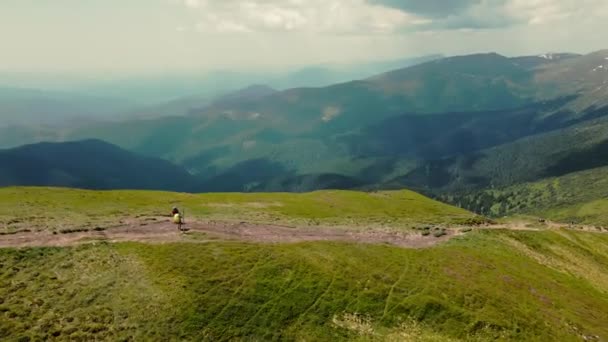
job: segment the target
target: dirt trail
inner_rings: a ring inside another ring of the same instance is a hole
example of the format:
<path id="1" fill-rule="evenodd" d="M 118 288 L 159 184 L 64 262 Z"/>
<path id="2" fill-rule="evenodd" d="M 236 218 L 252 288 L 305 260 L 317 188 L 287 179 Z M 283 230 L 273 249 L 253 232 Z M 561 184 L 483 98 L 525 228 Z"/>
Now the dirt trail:
<path id="1" fill-rule="evenodd" d="M 179 242 L 206 242 L 214 240 L 236 240 L 266 243 L 292 243 L 306 241 L 339 241 L 382 244 L 388 244 L 410 248 L 425 248 L 447 240 L 456 235 L 457 231 L 447 230 L 447 235 L 441 237 L 423 236 L 418 232 L 403 232 L 387 230 L 356 230 L 316 227 L 290 227 L 275 225 L 256 224 L 244 222 L 235 223 L 227 222 L 188 222 L 186 233 L 179 232 L 175 225 L 164 218 L 152 223 L 133 220 L 120 226 L 100 231 L 92 231 L 54 234 L 46 231 L 40 232 L 22 232 L 14 234 L 0 236 L 0 247 L 67 246 L 96 241 L 118 242 L 123 241 L 134 241 L 156 243 Z"/>
<path id="2" fill-rule="evenodd" d="M 125 241 L 134 241 L 152 243 L 185 242 L 205 242 L 221 240 L 235 240 L 265 243 L 292 243 L 306 241 L 340 241 L 360 243 L 387 244 L 408 248 L 424 248 L 433 246 L 461 234 L 461 229 L 446 229 L 447 236 L 435 237 L 431 234 L 424 237 L 419 231 L 409 230 L 405 231 L 370 229 L 353 229 L 330 227 L 290 227 L 277 225 L 216 221 L 205 222 L 193 221 L 188 222 L 186 232 L 181 232 L 165 217 L 135 218 L 124 220 L 122 224 L 102 230 L 91 230 L 83 232 L 61 233 L 52 233 L 48 231 L 32 232 L 22 232 L 6 235 L 0 235 L 0 248 L 5 247 L 66 246 L 98 241 L 118 242 Z M 512 222 L 510 223 L 479 227 L 479 229 L 539 230 L 564 228 L 566 225 L 547 221 L 543 226 L 531 226 L 525 222 Z M 579 226 L 573 229 L 596 231 L 595 227 Z"/>
<path id="3" fill-rule="evenodd" d="M 580 224 L 569 224 L 546 220 L 543 220 L 538 222 L 522 221 L 514 221 L 507 223 L 497 224 L 486 226 L 483 228 L 492 229 L 498 229 L 519 230 L 530 231 L 553 230 L 566 229 L 590 232 L 608 232 L 608 230 L 598 227 L 590 225 Z"/>

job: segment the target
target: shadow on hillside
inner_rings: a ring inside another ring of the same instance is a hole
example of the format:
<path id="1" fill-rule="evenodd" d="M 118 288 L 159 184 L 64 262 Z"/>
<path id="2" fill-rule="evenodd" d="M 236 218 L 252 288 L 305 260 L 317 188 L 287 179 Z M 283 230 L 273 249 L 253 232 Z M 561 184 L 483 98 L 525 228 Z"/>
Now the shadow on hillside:
<path id="1" fill-rule="evenodd" d="M 341 136 L 337 141 L 347 146 L 351 154 L 359 157 L 372 156 L 397 156 L 421 159 L 438 159 L 451 156 L 462 155 L 510 142 L 528 136 L 563 128 L 601 115 L 601 113 L 589 112 L 581 116 L 569 111 L 560 111 L 548 116 L 544 115 L 557 110 L 577 98 L 575 95 L 541 103 L 534 103 L 515 109 L 492 111 L 431 114 L 407 114 L 385 120 L 381 123 L 367 127 L 360 133 Z"/>
<path id="2" fill-rule="evenodd" d="M 239 163 L 227 170 L 205 181 L 202 185 L 202 191 L 209 192 L 279 192 L 283 191 L 294 192 L 305 192 L 317 190 L 332 189 L 353 189 L 358 187 L 364 185 L 364 182 L 354 178 L 338 174 L 327 173 L 298 175 L 295 170 L 293 170 L 278 162 L 266 159 L 254 159 Z"/>
<path id="3" fill-rule="evenodd" d="M 608 139 L 607 139 L 598 144 L 580 151 L 574 152 L 560 159 L 554 164 L 547 168 L 541 177 L 555 177 L 564 175 L 569 173 L 606 166 L 608 165 Z"/>
<path id="4" fill-rule="evenodd" d="M 206 192 L 237 192 L 248 191 L 274 179 L 278 177 L 283 177 L 287 175 L 295 176 L 294 171 L 287 168 L 278 162 L 263 158 L 258 159 L 254 159 L 241 162 L 233 166 L 217 175 L 205 180 L 202 185 L 202 190 Z"/>
<path id="5" fill-rule="evenodd" d="M 506 122 L 514 117 L 506 117 L 495 121 L 482 119 L 467 121 L 470 129 L 466 131 L 456 126 L 444 136 L 438 135 L 437 139 L 418 143 L 418 150 L 414 155 L 422 159 L 419 166 L 392 181 L 393 187 L 396 184 L 417 189 L 439 189 L 456 186 L 477 188 L 491 186 L 492 179 L 474 170 L 474 165 L 487 158 L 486 153 L 492 153 L 491 147 L 505 139 L 505 144 L 530 135 L 534 135 L 562 129 L 585 122 L 591 122 L 608 114 L 608 107 L 601 108 L 591 108 L 579 114 L 573 112 L 561 111 L 545 117 L 538 117 L 529 112 L 519 113 L 515 116 L 533 115 L 525 120 Z M 557 162 L 538 173 L 522 175 L 518 181 L 532 181 L 548 177 L 557 176 L 572 172 L 608 165 L 608 139 L 588 149 L 576 151 L 574 145 L 566 155 L 558 155 L 550 157 Z M 529 122 L 529 128 L 520 127 L 523 122 Z M 484 142 L 485 136 L 495 135 Z M 507 162 L 499 167 L 510 167 Z M 430 157 L 433 153 L 437 153 L 438 157 Z M 529 134 L 522 134 L 527 130 Z M 509 134 L 512 138 L 506 139 Z M 417 147 L 404 147 L 412 149 Z"/>

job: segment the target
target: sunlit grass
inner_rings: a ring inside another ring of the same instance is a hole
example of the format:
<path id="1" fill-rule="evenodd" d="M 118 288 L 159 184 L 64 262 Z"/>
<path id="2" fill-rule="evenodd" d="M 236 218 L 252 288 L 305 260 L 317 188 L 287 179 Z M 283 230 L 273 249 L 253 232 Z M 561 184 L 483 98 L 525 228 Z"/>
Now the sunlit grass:
<path id="1" fill-rule="evenodd" d="M 363 340 L 494 340 L 579 341 L 583 335 L 608 339 L 608 285 L 599 271 L 608 266 L 608 235 L 579 232 L 536 232 L 478 231 L 431 249 L 412 250 L 381 246 L 325 242 L 278 245 L 262 245 L 232 242 L 221 242 L 150 245 L 135 243 L 89 245 L 69 248 L 0 249 L 0 339 L 26 337 L 45 339 L 55 336 L 67 340 L 120 339 L 195 340 L 204 339 Z"/>
<path id="2" fill-rule="evenodd" d="M 185 211 L 186 218 L 213 220 L 228 220 L 285 224 L 314 225 L 383 226 L 405 226 L 416 223 L 451 222 L 473 217 L 469 212 L 437 202 L 410 191 L 401 191 L 370 193 L 343 191 L 324 191 L 302 194 L 280 193 L 260 193 L 250 194 L 228 193 L 192 194 L 146 191 L 95 191 L 54 188 L 1 188 L 0 193 L 0 232 L 9 233 L 25 229 L 34 230 L 59 230 L 80 227 L 92 229 L 97 227 L 106 228 L 122 224 L 126 220 L 138 217 L 167 215 L 174 205 Z"/>

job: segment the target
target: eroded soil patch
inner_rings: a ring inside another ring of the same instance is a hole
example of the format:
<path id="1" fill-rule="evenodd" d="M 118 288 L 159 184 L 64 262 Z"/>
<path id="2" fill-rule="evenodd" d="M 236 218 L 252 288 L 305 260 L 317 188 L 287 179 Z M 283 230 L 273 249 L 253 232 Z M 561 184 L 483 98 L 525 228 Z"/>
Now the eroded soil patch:
<path id="1" fill-rule="evenodd" d="M 214 240 L 238 240 L 265 243 L 292 243 L 306 241 L 340 241 L 361 243 L 387 244 L 410 248 L 420 248 L 429 247 L 447 240 L 456 235 L 456 231 L 447 230 L 445 235 L 440 237 L 424 236 L 416 232 L 388 230 L 360 230 L 339 229 L 328 227 L 291 227 L 276 225 L 257 224 L 245 222 L 225 222 L 221 221 L 199 222 L 188 222 L 186 232 L 180 232 L 175 225 L 169 222 L 165 218 L 153 221 L 142 219 L 129 220 L 122 225 L 103 230 L 94 230 L 57 233 L 51 233 L 46 231 L 36 232 L 21 232 L 9 235 L 0 236 L 0 247 L 66 246 L 95 241 L 108 241 L 112 242 L 133 241 L 156 243 L 178 242 L 182 241 L 203 242 Z"/>

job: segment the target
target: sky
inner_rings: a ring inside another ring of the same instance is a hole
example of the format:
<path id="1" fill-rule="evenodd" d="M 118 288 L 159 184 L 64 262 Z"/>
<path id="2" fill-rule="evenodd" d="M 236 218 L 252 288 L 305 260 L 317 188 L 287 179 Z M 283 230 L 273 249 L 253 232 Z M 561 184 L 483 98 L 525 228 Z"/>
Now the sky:
<path id="1" fill-rule="evenodd" d="M 55 72 L 160 72 L 227 69 L 276 69 L 327 63 L 349 63 L 419 56 L 438 53 L 453 55 L 492 51 L 507 55 L 521 55 L 563 51 L 583 53 L 608 48 L 605 37 L 608 30 L 608 1 L 602 0 L 181 0 L 0 0 L 0 71 Z"/>

